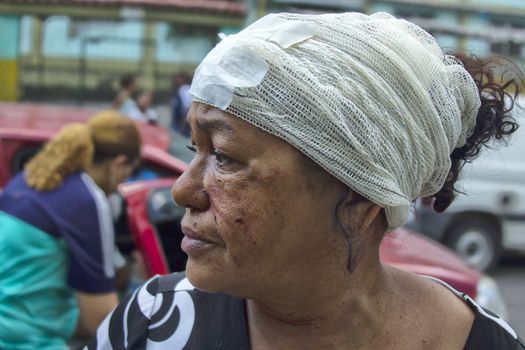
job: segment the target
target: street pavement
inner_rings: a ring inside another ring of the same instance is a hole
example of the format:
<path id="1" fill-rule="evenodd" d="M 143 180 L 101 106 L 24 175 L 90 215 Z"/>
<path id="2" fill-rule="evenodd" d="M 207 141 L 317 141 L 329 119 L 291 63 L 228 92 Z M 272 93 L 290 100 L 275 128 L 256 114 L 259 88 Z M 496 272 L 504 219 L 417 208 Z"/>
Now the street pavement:
<path id="1" fill-rule="evenodd" d="M 509 313 L 508 323 L 513 327 L 521 338 L 525 340 L 525 257 L 521 257 L 505 258 L 491 275 L 498 283 L 502 296 L 506 303 Z"/>

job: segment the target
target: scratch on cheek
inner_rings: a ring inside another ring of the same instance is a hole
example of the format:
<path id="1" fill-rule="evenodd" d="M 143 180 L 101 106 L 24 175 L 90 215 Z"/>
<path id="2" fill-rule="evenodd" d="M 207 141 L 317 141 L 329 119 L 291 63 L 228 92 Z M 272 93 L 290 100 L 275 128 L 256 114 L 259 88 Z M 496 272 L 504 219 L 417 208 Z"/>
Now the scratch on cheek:
<path id="1" fill-rule="evenodd" d="M 234 222 L 237 227 L 236 227 L 236 231 L 241 233 L 243 237 L 246 236 L 248 229 L 248 228 L 243 217 L 236 218 Z M 238 226 L 239 229 L 237 229 Z"/>
<path id="2" fill-rule="evenodd" d="M 233 255 L 232 256 L 232 260 L 235 265 L 235 266 L 239 267 L 243 266 L 242 265 L 239 260 L 240 260 L 237 256 Z"/>
<path id="3" fill-rule="evenodd" d="M 256 240 L 251 237 L 248 233 L 248 226 L 246 223 L 244 216 L 238 216 L 233 222 L 232 228 L 235 233 L 235 239 L 241 240 L 245 242 L 249 242 L 252 246 L 256 246 L 257 244 Z M 236 254 L 232 254 L 232 259 L 234 263 L 237 267 L 241 267 L 243 259 Z M 246 254 L 250 254 L 250 249 L 245 245 L 241 245 L 244 252 L 241 256 L 246 256 Z"/>

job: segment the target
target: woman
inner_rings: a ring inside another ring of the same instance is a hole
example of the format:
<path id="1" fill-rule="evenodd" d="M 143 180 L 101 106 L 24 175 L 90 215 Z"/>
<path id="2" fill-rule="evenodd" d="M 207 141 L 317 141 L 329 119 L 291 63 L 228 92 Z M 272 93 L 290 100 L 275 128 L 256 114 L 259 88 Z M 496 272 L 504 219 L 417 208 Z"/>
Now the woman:
<path id="1" fill-rule="evenodd" d="M 0 197 L 0 257 L 2 264 L 0 271 L 0 349 L 67 349 L 66 341 L 74 335 L 93 336 L 101 321 L 118 303 L 115 281 L 113 225 L 107 195 L 115 191 L 118 185 L 130 175 L 140 155 L 140 136 L 133 122 L 115 112 L 101 112 L 83 124 L 71 124 L 64 127 L 27 165 L 24 172 L 16 176 L 8 183 Z"/>
<path id="2" fill-rule="evenodd" d="M 266 16 L 237 35 L 227 37 L 206 57 L 197 70 L 191 89 L 194 101 L 188 117 L 196 157 L 173 186 L 173 199 L 187 210 L 181 225 L 185 235 L 181 248 L 189 255 L 185 276 L 172 275 L 151 280 L 104 321 L 91 348 L 172 349 L 525 349 L 509 326 L 442 282 L 380 264 L 378 246 L 385 233 L 403 225 L 415 198 L 433 196 L 435 209 L 442 212 L 453 199 L 454 185 L 462 165 L 476 156 L 483 145 L 512 133 L 518 126 L 509 115 L 513 97 L 504 92 L 518 82 L 496 83 L 483 62 L 444 55 L 432 37 L 417 26 L 385 14 L 367 15 L 353 13 L 332 15 L 305 15 L 283 14 Z"/>

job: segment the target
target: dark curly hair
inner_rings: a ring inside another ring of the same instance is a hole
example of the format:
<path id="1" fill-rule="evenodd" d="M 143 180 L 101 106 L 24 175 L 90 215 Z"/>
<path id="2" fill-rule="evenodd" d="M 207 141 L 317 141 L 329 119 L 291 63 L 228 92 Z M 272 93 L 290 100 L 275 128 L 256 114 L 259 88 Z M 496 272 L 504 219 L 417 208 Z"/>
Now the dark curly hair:
<path id="1" fill-rule="evenodd" d="M 433 209 L 437 212 L 443 212 L 453 201 L 457 193 L 462 193 L 454 186 L 464 165 L 477 157 L 483 147 L 488 147 L 492 140 L 504 141 L 510 135 L 518 129 L 518 125 L 510 113 L 515 107 L 517 97 L 523 87 L 523 75 L 519 68 L 509 60 L 497 56 L 483 59 L 463 54 L 453 55 L 462 62 L 465 68 L 474 79 L 478 88 L 481 102 L 481 106 L 477 115 L 476 123 L 473 133 L 468 138 L 465 145 L 454 150 L 450 156 L 452 165 L 447 178 L 441 190 L 434 195 Z M 499 74 L 495 71 L 500 69 Z M 496 73 L 500 76 L 498 80 Z"/>

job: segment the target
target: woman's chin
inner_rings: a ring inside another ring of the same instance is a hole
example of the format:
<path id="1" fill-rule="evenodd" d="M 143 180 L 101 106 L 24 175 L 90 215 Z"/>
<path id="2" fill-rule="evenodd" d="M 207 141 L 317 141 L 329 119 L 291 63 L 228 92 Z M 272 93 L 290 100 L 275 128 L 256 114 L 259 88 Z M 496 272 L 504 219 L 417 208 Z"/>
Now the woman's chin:
<path id="1" fill-rule="evenodd" d="M 224 281 L 223 274 L 215 270 L 208 267 L 192 261 L 191 257 L 187 263 L 186 270 L 186 274 L 188 279 L 193 286 L 198 289 L 203 291 L 210 292 L 220 292 L 224 290 Z"/>

